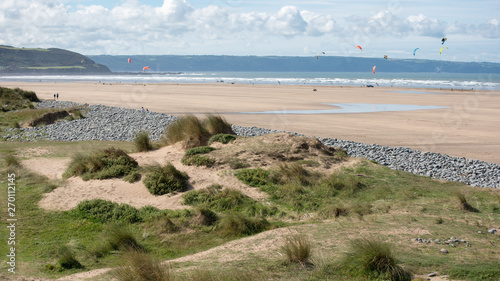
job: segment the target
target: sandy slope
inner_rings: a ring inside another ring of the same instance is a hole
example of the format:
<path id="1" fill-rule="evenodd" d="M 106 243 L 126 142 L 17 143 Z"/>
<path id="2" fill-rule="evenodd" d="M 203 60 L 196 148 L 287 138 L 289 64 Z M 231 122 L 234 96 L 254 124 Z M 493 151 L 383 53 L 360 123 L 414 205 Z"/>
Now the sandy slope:
<path id="1" fill-rule="evenodd" d="M 39 202 L 39 207 L 49 210 L 68 210 L 77 206 L 82 200 L 91 199 L 103 199 L 121 203 L 125 203 L 138 208 L 149 205 L 162 209 L 174 209 L 187 208 L 182 202 L 181 194 L 157 196 L 151 195 L 142 182 L 129 183 L 120 179 L 94 180 L 84 181 L 78 177 L 72 177 L 65 181 L 64 185 L 47 194 Z M 256 189 L 248 187 L 234 177 L 224 173 L 220 173 L 215 169 L 200 167 L 184 166 L 179 162 L 185 152 L 178 146 L 166 146 L 155 151 L 130 154 L 142 166 L 149 165 L 157 163 L 163 165 L 170 162 L 178 169 L 189 174 L 189 189 L 200 189 L 215 183 L 240 190 L 251 197 L 258 199 L 265 195 Z M 69 158 L 49 158 L 37 157 L 23 161 L 23 165 L 36 172 L 53 179 L 60 179 L 70 160 Z"/>

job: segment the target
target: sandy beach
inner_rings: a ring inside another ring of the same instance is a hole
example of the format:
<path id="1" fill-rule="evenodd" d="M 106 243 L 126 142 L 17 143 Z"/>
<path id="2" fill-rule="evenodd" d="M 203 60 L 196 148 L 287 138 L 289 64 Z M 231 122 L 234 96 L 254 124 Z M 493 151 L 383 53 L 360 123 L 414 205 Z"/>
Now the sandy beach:
<path id="1" fill-rule="evenodd" d="M 362 87 L 262 85 L 214 84 L 106 84 L 89 82 L 69 83 L 50 83 L 4 82 L 0 86 L 15 87 L 35 91 L 40 99 L 52 99 L 57 92 L 61 100 L 138 109 L 144 108 L 149 110 L 173 115 L 219 113 L 233 124 L 241 126 L 253 126 L 284 131 L 296 132 L 312 136 L 325 137 L 391 146 L 399 146 L 486 161 L 500 164 L 500 91 L 420 89 L 375 87 L 371 88 Z M 364 113 L 320 114 L 288 114 L 283 111 L 335 109 L 330 104 L 359 103 L 371 104 L 373 111 Z M 376 112 L 380 108 L 384 108 L 386 104 L 440 106 L 445 108 L 406 111 Z M 282 111 L 269 114 L 241 114 L 241 112 L 261 112 L 263 111 Z"/>

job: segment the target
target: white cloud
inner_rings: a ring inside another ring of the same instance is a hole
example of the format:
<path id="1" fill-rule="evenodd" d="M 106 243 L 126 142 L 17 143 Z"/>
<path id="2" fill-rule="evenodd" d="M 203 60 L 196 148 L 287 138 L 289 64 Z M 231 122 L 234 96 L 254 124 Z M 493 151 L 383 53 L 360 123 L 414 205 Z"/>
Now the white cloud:
<path id="1" fill-rule="evenodd" d="M 445 24 L 436 19 L 430 18 L 422 14 L 417 15 L 419 16 L 410 16 L 406 18 L 408 26 L 411 30 L 413 35 L 424 36 L 437 37 L 441 37 L 445 35 Z"/>
<path id="2" fill-rule="evenodd" d="M 267 29 L 272 33 L 277 35 L 281 35 L 286 37 L 291 36 L 300 35 L 305 33 L 307 27 L 307 23 L 302 17 L 299 10 L 293 6 L 283 6 L 277 14 L 270 17 L 266 24 Z"/>
<path id="3" fill-rule="evenodd" d="M 419 38 L 461 35 L 471 38 L 496 39 L 500 38 L 499 19 L 492 19 L 481 24 L 472 24 L 460 20 L 453 23 L 444 22 L 424 13 L 403 16 L 399 10 L 387 9 L 365 16 L 353 14 L 344 18 L 335 18 L 331 15 L 318 9 L 313 11 L 300 9 L 295 6 L 285 6 L 276 8 L 273 12 L 252 10 L 248 8 L 222 5 L 220 1 L 212 1 L 218 5 L 202 7 L 198 4 L 194 7 L 186 0 L 164 0 L 160 7 L 153 7 L 136 0 L 126 0 L 112 8 L 106 8 L 100 5 L 92 5 L 72 7 L 53 0 L 2 0 L 0 4 L 0 30 L 2 30 L 1 43 L 15 46 L 60 47 L 91 54 L 99 53 L 118 54 L 132 53 L 153 54 L 184 52 L 199 54 L 205 53 L 206 46 L 211 46 L 211 52 L 229 53 L 233 52 L 253 54 L 258 51 L 262 53 L 285 49 L 291 53 L 307 50 L 314 52 L 320 42 L 335 42 L 339 45 L 345 44 L 345 50 L 352 51 L 352 42 L 343 42 L 351 39 L 357 44 L 374 44 L 382 38 L 388 42 L 403 38 Z M 368 55 L 368 50 L 364 50 L 362 55 Z"/>

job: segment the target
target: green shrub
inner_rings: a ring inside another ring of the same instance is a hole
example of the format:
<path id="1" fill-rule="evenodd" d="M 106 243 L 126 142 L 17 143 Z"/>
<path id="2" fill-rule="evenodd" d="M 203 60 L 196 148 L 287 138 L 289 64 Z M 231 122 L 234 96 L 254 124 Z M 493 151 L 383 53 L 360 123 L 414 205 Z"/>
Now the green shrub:
<path id="1" fill-rule="evenodd" d="M 153 149 L 153 148 L 152 144 L 150 140 L 149 133 L 145 131 L 140 131 L 142 132 L 137 133 L 134 139 L 134 144 L 137 151 L 142 152 L 149 151 Z"/>
<path id="2" fill-rule="evenodd" d="M 152 255 L 141 251 L 128 251 L 122 255 L 123 265 L 117 269 L 112 271 L 112 276 L 119 281 L 167 281 L 174 280 L 174 276 L 169 267 L 153 257 Z"/>
<path id="3" fill-rule="evenodd" d="M 181 163 L 187 166 L 194 166 L 198 167 L 202 166 L 211 167 L 215 164 L 215 159 L 212 158 L 207 156 L 201 155 L 194 155 L 190 156 L 185 156 L 181 159 Z"/>
<path id="4" fill-rule="evenodd" d="M 62 269 L 78 269 L 83 268 L 83 265 L 76 259 L 75 255 L 68 246 L 63 246 L 59 248 L 58 253 L 59 258 L 58 259 L 58 263 Z"/>
<path id="5" fill-rule="evenodd" d="M 167 127 L 163 136 L 164 143 L 171 145 L 182 141 L 185 149 L 206 145 L 211 135 L 209 131 L 205 127 L 202 121 L 199 120 L 196 116 L 192 115 L 188 115 L 181 117 Z"/>
<path id="6" fill-rule="evenodd" d="M 297 263 L 303 265 L 303 266 L 310 265 L 311 248 L 311 244 L 305 236 L 296 234 L 298 235 L 291 235 L 284 238 L 283 246 L 282 244 L 281 248 L 281 252 L 286 256 L 286 262 L 290 264 L 293 263 Z"/>
<path id="7" fill-rule="evenodd" d="M 237 136 L 230 134 L 216 134 L 211 137 L 208 142 L 209 145 L 215 142 L 219 142 L 223 144 L 226 144 L 236 139 L 237 137 Z"/>
<path id="8" fill-rule="evenodd" d="M 228 134 L 235 135 L 234 131 L 232 129 L 231 124 L 228 123 L 225 119 L 225 118 L 219 115 L 208 114 L 205 119 L 204 121 L 205 127 L 207 130 L 211 135 L 224 134 Z"/>
<path id="9" fill-rule="evenodd" d="M 117 203 L 101 199 L 94 199 L 92 200 L 85 200 L 79 203 L 76 208 L 72 212 L 78 217 L 84 219 L 88 219 L 97 222 L 104 223 L 114 221 L 119 222 L 134 223 L 141 222 L 142 218 L 138 210 L 131 206 L 126 204 L 117 204 Z"/>
<path id="10" fill-rule="evenodd" d="M 254 169 L 241 169 L 236 172 L 236 177 L 241 181 L 246 184 L 250 186 L 256 187 L 260 187 L 265 186 L 271 183 L 270 178 L 270 172 L 261 168 L 258 168 Z"/>
<path id="11" fill-rule="evenodd" d="M 210 152 L 214 150 L 215 150 L 215 148 L 208 146 L 198 146 L 200 147 L 196 147 L 186 150 L 184 156 L 191 156 L 201 154 L 205 154 Z"/>
<path id="12" fill-rule="evenodd" d="M 270 225 L 268 221 L 264 219 L 248 218 L 241 214 L 237 213 L 232 213 L 223 217 L 219 222 L 218 228 L 219 228 L 222 235 L 230 237 L 237 236 L 235 237 L 255 234 L 264 231 L 268 229 Z"/>
<path id="13" fill-rule="evenodd" d="M 186 173 L 181 172 L 176 169 L 172 164 L 168 163 L 167 165 L 163 166 L 157 165 L 150 168 L 151 172 L 147 173 L 143 180 L 144 185 L 147 187 L 151 194 L 156 195 L 162 195 L 173 192 L 181 192 L 186 190 L 187 186 L 187 181 L 188 177 Z"/>
<path id="14" fill-rule="evenodd" d="M 396 281 L 402 281 L 411 280 L 412 275 L 407 271 L 397 264 L 398 262 L 394 255 L 390 244 L 382 242 L 378 240 L 372 240 L 365 238 L 351 240 L 349 244 L 349 250 L 345 253 L 340 265 L 348 272 L 354 276 L 361 276 Z"/>
<path id="15" fill-rule="evenodd" d="M 63 175 L 64 179 L 73 176 L 81 176 L 83 180 L 96 179 L 104 179 L 122 177 L 136 171 L 138 163 L 125 152 L 120 149 L 111 148 L 102 150 L 90 155 L 77 154 L 73 156 L 68 168 Z"/>

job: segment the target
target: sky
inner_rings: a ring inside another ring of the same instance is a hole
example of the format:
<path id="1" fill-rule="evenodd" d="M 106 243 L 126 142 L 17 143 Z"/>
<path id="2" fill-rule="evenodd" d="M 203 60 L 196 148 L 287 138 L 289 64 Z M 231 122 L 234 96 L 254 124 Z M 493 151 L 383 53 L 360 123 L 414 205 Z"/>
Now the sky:
<path id="1" fill-rule="evenodd" d="M 337 1 L 317 0 L 302 1 L 262 0 L 151 0 L 147 1 L 127 0 L 1 0 L 0 5 L 0 45 L 20 47 L 62 48 L 88 55 L 206 55 L 315 56 L 321 52 L 326 56 L 383 57 L 387 55 L 389 59 L 424 59 L 454 61 L 500 62 L 500 0 L 418 0 L 371 0 L 357 1 L 341 0 Z M 441 40 L 444 36 L 448 39 L 443 46 Z M 440 55 L 438 50 L 447 46 Z M 419 47 L 414 57 L 413 50 Z"/>

